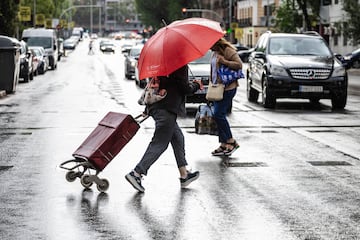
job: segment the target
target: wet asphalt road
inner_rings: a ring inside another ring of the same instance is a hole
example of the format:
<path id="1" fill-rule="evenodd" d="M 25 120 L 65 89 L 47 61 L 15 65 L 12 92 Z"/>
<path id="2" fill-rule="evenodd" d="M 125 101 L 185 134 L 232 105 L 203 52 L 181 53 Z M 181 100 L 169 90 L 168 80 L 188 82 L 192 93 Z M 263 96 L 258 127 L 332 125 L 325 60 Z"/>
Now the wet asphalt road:
<path id="1" fill-rule="evenodd" d="M 180 190 L 176 165 L 170 147 L 153 166 L 144 180 L 145 194 L 139 194 L 124 180 L 124 175 L 132 169 L 141 157 L 152 135 L 153 120 L 147 120 L 133 139 L 108 166 L 100 175 L 110 181 L 110 189 L 105 193 L 99 193 L 95 186 L 85 192 L 78 180 L 69 184 L 65 179 L 65 171 L 58 166 L 64 161 L 71 159 L 71 155 L 108 111 L 122 112 L 136 115 L 143 110 L 136 102 L 141 90 L 130 80 L 124 79 L 123 58 L 119 51 L 115 55 L 96 52 L 92 56 L 87 55 L 87 42 L 83 43 L 59 63 L 58 69 L 36 77 L 33 82 L 20 84 L 16 93 L 0 100 L 0 239 L 197 239 L 294 240 L 360 239 L 360 136 L 360 99 L 358 90 L 351 91 L 345 111 L 333 112 L 327 99 L 316 106 L 300 100 L 281 100 L 275 110 L 266 110 L 259 105 L 247 102 L 245 96 L 245 84 L 241 83 L 230 119 L 234 135 L 242 147 L 228 160 L 211 156 L 210 152 L 217 146 L 217 137 L 194 134 L 194 106 L 189 105 L 188 117 L 178 120 L 185 133 L 187 158 L 192 168 L 201 171 L 200 178 L 186 189 Z M 350 82 L 360 81 L 360 77 L 351 75 Z"/>

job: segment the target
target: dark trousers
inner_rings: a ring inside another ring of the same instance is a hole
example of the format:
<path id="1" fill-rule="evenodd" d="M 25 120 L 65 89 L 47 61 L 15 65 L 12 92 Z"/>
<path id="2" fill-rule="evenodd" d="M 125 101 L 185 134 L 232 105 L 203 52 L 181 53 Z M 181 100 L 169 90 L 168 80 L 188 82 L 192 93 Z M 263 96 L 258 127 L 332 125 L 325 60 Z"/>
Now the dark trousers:
<path id="1" fill-rule="evenodd" d="M 135 168 L 135 171 L 140 174 L 147 175 L 147 171 L 151 166 L 161 155 L 167 148 L 170 142 L 171 143 L 174 153 L 178 168 L 182 167 L 187 165 L 185 154 L 184 137 L 182 132 L 176 121 L 177 119 L 177 115 L 166 110 L 160 109 L 155 109 L 150 112 L 150 114 L 155 121 L 155 129 L 153 137 L 146 150 L 142 158 Z"/>
<path id="2" fill-rule="evenodd" d="M 228 110 L 230 107 L 232 103 L 232 101 L 236 93 L 237 89 L 236 88 L 234 89 L 225 91 L 223 97 L 224 98 L 220 101 L 215 101 L 214 104 L 214 118 L 217 124 L 219 140 L 220 143 L 226 143 L 231 137 L 232 139 L 232 134 L 229 123 L 226 117 Z"/>

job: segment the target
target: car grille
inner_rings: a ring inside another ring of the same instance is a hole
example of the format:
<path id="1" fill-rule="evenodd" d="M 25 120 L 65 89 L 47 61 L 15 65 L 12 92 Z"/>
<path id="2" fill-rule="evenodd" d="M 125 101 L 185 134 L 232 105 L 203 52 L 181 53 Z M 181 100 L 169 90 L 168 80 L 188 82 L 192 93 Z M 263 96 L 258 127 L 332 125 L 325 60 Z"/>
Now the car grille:
<path id="1" fill-rule="evenodd" d="M 317 69 L 311 68 L 303 69 L 298 68 L 294 69 L 290 69 L 290 71 L 292 78 L 297 79 L 302 79 L 302 80 L 306 79 L 310 80 L 315 79 L 319 79 L 321 80 L 329 78 L 331 70 L 329 69 Z"/>
<path id="2" fill-rule="evenodd" d="M 199 77 L 195 76 L 189 76 L 189 80 L 192 81 L 196 79 L 201 79 L 203 85 L 208 85 L 209 83 L 209 76 L 197 76 Z"/>

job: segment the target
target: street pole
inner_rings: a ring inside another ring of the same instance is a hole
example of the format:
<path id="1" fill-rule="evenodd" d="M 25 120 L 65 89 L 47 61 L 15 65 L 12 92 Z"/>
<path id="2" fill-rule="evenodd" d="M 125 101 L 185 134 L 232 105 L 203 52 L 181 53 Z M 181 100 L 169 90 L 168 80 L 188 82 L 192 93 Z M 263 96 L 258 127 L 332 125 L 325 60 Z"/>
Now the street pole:
<path id="1" fill-rule="evenodd" d="M 33 11 L 33 27 L 37 26 L 36 25 L 36 0 L 34 0 L 33 3 L 34 6 Z"/>
<path id="2" fill-rule="evenodd" d="M 93 32 L 93 6 L 92 8 L 93 4 L 92 6 L 92 0 L 90 2 L 90 37 Z"/>

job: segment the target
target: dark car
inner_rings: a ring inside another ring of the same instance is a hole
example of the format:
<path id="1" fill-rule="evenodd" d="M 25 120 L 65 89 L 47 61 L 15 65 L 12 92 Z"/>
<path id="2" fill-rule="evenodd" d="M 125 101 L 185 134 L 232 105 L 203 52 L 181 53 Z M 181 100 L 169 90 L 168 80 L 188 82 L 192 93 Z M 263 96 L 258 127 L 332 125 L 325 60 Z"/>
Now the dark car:
<path id="1" fill-rule="evenodd" d="M 299 34 L 272 33 L 268 31 L 261 36 L 258 41 L 253 52 L 249 55 L 249 66 L 247 70 L 247 97 L 249 101 L 256 103 L 260 92 L 262 95 L 262 103 L 265 108 L 275 108 L 277 98 L 297 98 L 308 99 L 313 103 L 317 103 L 321 99 L 331 99 L 333 109 L 342 109 L 346 106 L 347 98 L 348 77 L 346 71 L 339 60 L 333 54 L 325 41 L 320 35 L 313 32 L 309 33 Z"/>
<path id="2" fill-rule="evenodd" d="M 108 41 L 104 42 L 100 47 L 100 49 L 104 54 L 104 52 L 108 52 L 115 53 L 115 48 L 116 48 L 114 44 L 115 43 L 110 42 L 106 42 Z"/>
<path id="3" fill-rule="evenodd" d="M 143 45 L 134 45 L 130 50 L 128 54 L 124 53 L 125 59 L 125 76 L 127 79 L 131 79 L 135 77 L 135 67 L 141 52 Z"/>
<path id="4" fill-rule="evenodd" d="M 204 87 L 204 88 L 200 90 L 200 88 L 198 91 L 191 95 L 187 95 L 186 100 L 187 103 L 206 103 L 207 101 L 205 97 L 206 95 L 209 83 L 211 66 L 210 61 L 212 53 L 213 52 L 209 50 L 204 56 L 193 61 L 189 63 L 188 62 L 189 74 L 188 72 L 189 77 L 189 81 L 193 81 L 193 80 L 197 79 L 201 80 Z"/>
<path id="5" fill-rule="evenodd" d="M 360 48 L 355 50 L 354 51 L 343 56 L 342 57 L 341 59 L 344 65 L 347 69 L 350 68 L 354 67 L 355 68 L 360 68 Z"/>
<path id="6" fill-rule="evenodd" d="M 248 48 L 246 49 L 238 50 L 237 52 L 242 61 L 242 62 L 247 63 L 248 61 L 248 59 L 250 55 L 254 50 L 254 48 Z"/>
<path id="7" fill-rule="evenodd" d="M 20 41 L 21 48 L 20 49 L 20 78 L 24 78 L 23 79 L 25 82 L 29 82 L 31 80 L 33 80 L 34 74 L 33 58 L 33 54 L 32 53 L 29 49 L 27 43 L 23 41 Z"/>

